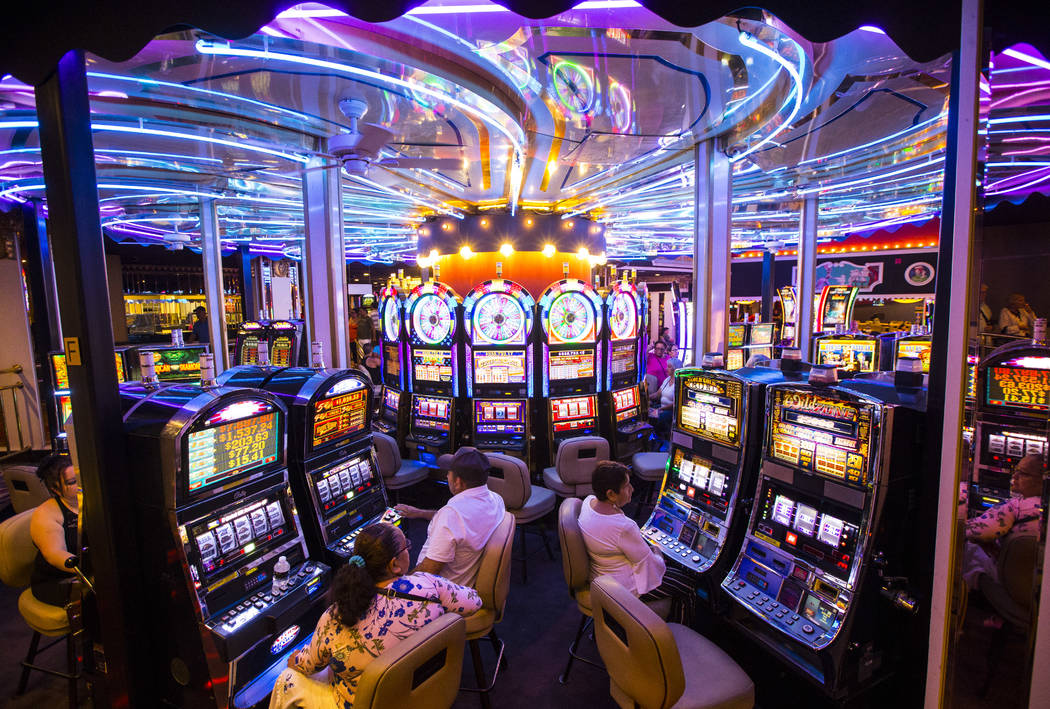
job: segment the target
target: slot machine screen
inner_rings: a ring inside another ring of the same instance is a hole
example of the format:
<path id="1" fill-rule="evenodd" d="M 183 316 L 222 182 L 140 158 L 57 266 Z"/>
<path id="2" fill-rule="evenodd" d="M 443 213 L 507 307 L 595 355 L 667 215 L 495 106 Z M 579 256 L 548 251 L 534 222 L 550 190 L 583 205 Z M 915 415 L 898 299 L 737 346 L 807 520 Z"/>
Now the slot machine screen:
<path id="1" fill-rule="evenodd" d="M 322 398 L 315 401 L 312 413 L 312 446 L 314 450 L 335 442 L 340 441 L 364 429 L 367 421 L 368 392 L 361 383 L 354 379 L 346 379 L 336 385 Z M 350 390 L 344 385 L 361 386 L 355 390 Z"/>
<path id="2" fill-rule="evenodd" d="M 772 359 L 773 355 L 773 351 L 771 347 L 757 347 L 749 350 L 751 356 L 756 355 L 761 355 L 766 357 Z"/>
<path id="3" fill-rule="evenodd" d="M 474 400 L 475 416 L 475 428 L 477 433 L 498 435 L 507 434 L 523 434 L 525 423 L 525 405 L 523 401 L 505 400 Z"/>
<path id="4" fill-rule="evenodd" d="M 413 425 L 419 428 L 446 432 L 450 431 L 451 399 L 443 397 L 421 396 L 415 396 L 413 410 Z"/>
<path id="5" fill-rule="evenodd" d="M 840 367 L 849 371 L 862 372 L 875 372 L 875 363 L 877 340 L 863 340 L 824 338 L 818 340 L 817 359 L 818 364 Z"/>
<path id="6" fill-rule="evenodd" d="M 55 390 L 68 391 L 70 387 L 65 353 L 51 354 L 54 379 L 54 386 Z M 118 384 L 126 381 L 123 358 L 119 352 L 114 352 Z"/>
<path id="7" fill-rule="evenodd" d="M 932 341 L 902 340 L 897 341 L 896 354 L 896 359 L 903 357 L 911 357 L 920 359 L 922 364 L 922 370 L 925 374 L 929 372 L 930 358 Z"/>
<path id="8" fill-rule="evenodd" d="M 475 384 L 524 384 L 526 380 L 526 354 L 524 350 L 493 351 L 485 351 L 473 350 L 473 374 Z"/>
<path id="9" fill-rule="evenodd" d="M 723 520 L 726 518 L 729 503 L 735 489 L 735 472 L 732 466 L 703 457 L 675 445 L 670 459 L 665 490 L 687 505 L 712 514 Z"/>
<path id="10" fill-rule="evenodd" d="M 869 457 L 872 422 L 872 405 L 856 403 L 822 396 L 812 392 L 787 389 L 774 389 L 771 422 L 769 427 L 766 450 L 770 459 L 838 480 L 863 485 L 868 484 L 870 461 Z"/>
<path id="11" fill-rule="evenodd" d="M 353 500 L 366 492 L 377 484 L 369 453 L 364 452 L 328 468 L 314 471 L 311 475 L 321 513 L 326 521 L 334 517 L 348 507 Z"/>
<path id="12" fill-rule="evenodd" d="M 200 377 L 200 365 L 199 358 L 201 354 L 205 352 L 204 348 L 197 347 L 193 348 L 177 348 L 154 351 L 155 373 L 160 382 L 176 382 L 193 380 Z"/>
<path id="13" fill-rule="evenodd" d="M 728 349 L 726 355 L 726 370 L 733 370 L 742 368 L 745 364 L 744 351 L 743 349 Z"/>
<path id="14" fill-rule="evenodd" d="M 401 366 L 400 349 L 398 343 L 390 343 L 388 342 L 383 344 L 384 368 L 384 372 L 389 376 L 395 378 L 400 378 Z"/>
<path id="15" fill-rule="evenodd" d="M 571 380 L 595 377 L 595 349 L 582 349 L 580 350 L 570 350 L 550 351 L 548 372 L 550 381 L 561 380 Z"/>
<path id="16" fill-rule="evenodd" d="M 287 367 L 292 365 L 291 358 L 293 346 L 293 338 L 288 335 L 277 335 L 273 339 L 270 349 L 270 356 L 272 365 L 276 367 Z"/>
<path id="17" fill-rule="evenodd" d="M 985 375 L 986 383 L 986 406 L 1034 412 L 1043 412 L 1050 411 L 1050 357 L 1018 357 L 994 366 L 987 367 Z"/>
<path id="18" fill-rule="evenodd" d="M 1048 448 L 1048 439 L 1045 433 L 1030 432 L 1017 429 L 993 426 L 989 424 L 984 424 L 981 429 L 984 442 L 982 449 L 981 462 L 988 465 L 1003 467 L 1019 462 L 1025 455 L 1036 455 L 1045 456 Z"/>
<path id="19" fill-rule="evenodd" d="M 617 374 L 634 372 L 637 366 L 636 357 L 636 343 L 632 341 L 630 342 L 615 344 L 611 345 L 610 358 L 610 370 L 611 374 Z"/>
<path id="20" fill-rule="evenodd" d="M 725 445 L 739 448 L 742 422 L 742 383 L 732 379 L 722 379 L 708 373 L 697 373 L 678 378 L 676 393 L 676 426 L 683 432 Z"/>
<path id="21" fill-rule="evenodd" d="M 395 413 L 399 410 L 402 392 L 398 390 L 390 388 L 385 388 L 383 403 L 384 407 Z"/>
<path id="22" fill-rule="evenodd" d="M 280 433 L 277 414 L 269 404 L 261 401 L 242 401 L 231 404 L 207 419 L 204 428 L 190 432 L 188 436 L 187 453 L 188 492 L 197 493 L 259 467 L 278 460 Z"/>
<path id="23" fill-rule="evenodd" d="M 750 345 L 771 345 L 773 341 L 773 329 L 774 327 L 772 323 L 752 324 Z"/>
<path id="24" fill-rule="evenodd" d="M 451 383 L 453 374 L 453 355 L 451 350 L 414 350 L 412 354 L 413 366 L 413 375 L 416 381 L 425 381 L 445 383 Z"/>
<path id="25" fill-rule="evenodd" d="M 746 329 L 746 325 L 740 324 L 731 324 L 728 328 L 728 338 L 727 347 L 742 347 L 744 343 Z"/>
<path id="26" fill-rule="evenodd" d="M 620 423 L 641 417 L 639 389 L 636 385 L 628 388 L 612 392 L 616 422 Z"/>
<path id="27" fill-rule="evenodd" d="M 556 399 L 550 401 L 551 419 L 554 432 L 563 432 L 593 426 L 596 408 L 596 396 L 582 396 Z"/>
<path id="28" fill-rule="evenodd" d="M 240 365 L 252 365 L 258 363 L 258 347 L 260 340 L 258 335 L 252 334 L 244 337 L 242 343 L 240 354 Z"/>
<path id="29" fill-rule="evenodd" d="M 836 502 L 830 498 L 811 495 L 772 479 L 764 477 L 760 494 L 758 512 L 753 523 L 753 533 L 760 538 L 773 542 L 781 549 L 812 564 L 823 571 L 847 583 L 852 561 L 855 555 L 860 534 L 859 525 L 862 511 Z"/>
<path id="30" fill-rule="evenodd" d="M 284 496 L 272 492 L 188 525 L 188 534 L 197 552 L 204 582 L 209 583 L 217 576 L 234 568 L 241 567 L 262 556 L 271 548 L 280 544 L 285 538 L 295 535 L 295 528 Z"/>

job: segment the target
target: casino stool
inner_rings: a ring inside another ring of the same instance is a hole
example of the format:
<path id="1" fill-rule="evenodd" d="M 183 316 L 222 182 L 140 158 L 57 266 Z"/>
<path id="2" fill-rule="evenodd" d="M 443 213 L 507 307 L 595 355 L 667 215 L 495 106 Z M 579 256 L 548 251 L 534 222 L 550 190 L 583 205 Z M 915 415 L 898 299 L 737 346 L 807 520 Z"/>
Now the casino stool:
<path id="1" fill-rule="evenodd" d="M 77 684 L 80 677 L 77 666 L 77 654 L 68 616 L 65 608 L 41 602 L 34 597 L 30 589 L 26 588 L 18 598 L 18 609 L 28 626 L 34 631 L 26 657 L 22 664 L 23 668 L 16 695 L 21 695 L 26 689 L 30 671 L 35 670 L 68 680 L 68 695 L 70 708 L 77 707 Z M 31 538 L 30 527 L 33 509 L 19 513 L 0 524 L 0 580 L 12 587 L 21 588 L 29 585 L 37 550 Z M 66 641 L 67 657 L 67 672 L 60 672 L 32 664 L 37 654 L 60 642 L 63 637 Z M 43 648 L 39 647 L 42 635 L 57 639 Z"/>
<path id="2" fill-rule="evenodd" d="M 645 483 L 645 494 L 639 502 L 639 507 L 636 513 L 641 511 L 642 507 L 655 505 L 655 496 L 659 491 L 657 486 L 662 482 L 670 455 L 666 452 L 639 452 L 632 456 L 631 465 L 633 472 L 638 479 Z"/>
<path id="3" fill-rule="evenodd" d="M 369 662 L 360 676 L 354 700 L 354 709 L 381 709 L 416 706 L 438 709 L 447 709 L 455 702 L 462 670 L 466 624 L 462 616 L 447 612 Z"/>
<path id="4" fill-rule="evenodd" d="M 556 498 L 552 490 L 530 484 L 529 472 L 524 462 L 519 459 L 498 453 L 486 452 L 486 456 L 492 466 L 502 473 L 501 478 L 490 474 L 487 487 L 502 497 L 508 512 L 514 515 L 516 527 L 521 530 L 522 547 L 523 583 L 527 583 L 527 565 L 528 555 L 526 537 L 527 531 L 535 531 L 540 535 L 550 560 L 554 559 L 543 520 L 555 507 Z"/>
<path id="5" fill-rule="evenodd" d="M 554 467 L 544 468 L 543 479 L 546 487 L 552 490 L 560 497 L 585 497 L 593 493 L 591 478 L 597 463 L 610 458 L 610 447 L 607 439 L 596 436 L 582 436 L 562 441 L 557 450 Z"/>
<path id="6" fill-rule="evenodd" d="M 580 498 L 565 498 L 558 511 L 558 531 L 562 557 L 563 572 L 570 595 L 576 602 L 581 614 L 581 620 L 575 638 L 568 651 L 569 657 L 565 669 L 559 677 L 560 684 L 566 684 L 574 660 L 578 660 L 602 669 L 601 664 L 577 654 L 579 643 L 588 626 L 592 623 L 592 610 L 590 576 L 590 562 L 578 521 L 583 502 Z M 664 598 L 649 602 L 649 607 L 661 617 L 667 617 L 671 608 L 671 598 Z"/>
<path id="7" fill-rule="evenodd" d="M 612 578 L 606 576 L 595 579 L 591 586 L 596 638 L 600 654 L 609 672 L 611 697 L 622 707 L 653 709 L 749 709 L 754 706 L 754 684 L 745 672 L 718 646 L 686 626 L 664 622 L 642 602 Z"/>
<path id="8" fill-rule="evenodd" d="M 483 709 L 490 709 L 491 705 L 488 694 L 493 688 L 503 660 L 504 643 L 496 634 L 494 625 L 502 620 L 510 585 L 510 569 L 513 552 L 513 543 L 515 527 L 515 517 L 507 511 L 503 519 L 493 532 L 482 552 L 480 569 L 474 586 L 482 600 L 482 608 L 471 616 L 466 617 L 466 638 L 470 646 L 477 688 L 461 687 L 463 691 L 480 692 Z M 479 640 L 487 636 L 497 656 L 491 681 L 486 681 Z"/>
<path id="9" fill-rule="evenodd" d="M 1004 621 L 1003 625 L 994 632 L 989 643 L 986 662 L 987 672 L 983 685 L 977 692 L 978 698 L 987 696 L 992 681 L 995 676 L 1008 640 L 1012 633 L 1027 637 L 1032 620 L 1036 568 L 1039 555 L 1038 538 L 1034 535 L 1016 535 L 1007 539 L 1000 550 L 997 565 L 999 581 L 983 573 L 978 579 L 978 588 L 995 611 Z"/>
<path id="10" fill-rule="evenodd" d="M 51 497 L 44 484 L 36 474 L 35 467 L 23 465 L 11 465 L 3 468 L 2 474 L 7 487 L 12 505 L 16 514 L 34 508 Z"/>
<path id="11" fill-rule="evenodd" d="M 427 479 L 429 474 L 428 466 L 420 461 L 408 460 L 403 460 L 396 442 L 392 437 L 380 432 L 373 432 L 372 437 L 379 467 L 386 489 L 395 493 L 395 499 L 399 490 L 412 486 Z"/>

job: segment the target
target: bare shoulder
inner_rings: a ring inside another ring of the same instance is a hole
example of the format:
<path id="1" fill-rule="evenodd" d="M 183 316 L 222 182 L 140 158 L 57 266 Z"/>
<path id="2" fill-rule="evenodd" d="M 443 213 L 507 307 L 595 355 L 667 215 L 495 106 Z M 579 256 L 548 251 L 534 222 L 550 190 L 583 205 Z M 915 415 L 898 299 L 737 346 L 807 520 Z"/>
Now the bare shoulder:
<path id="1" fill-rule="evenodd" d="M 35 524 L 57 521 L 61 525 L 62 517 L 62 513 L 57 502 L 54 498 L 50 498 L 34 509 L 32 516 L 32 523 Z"/>

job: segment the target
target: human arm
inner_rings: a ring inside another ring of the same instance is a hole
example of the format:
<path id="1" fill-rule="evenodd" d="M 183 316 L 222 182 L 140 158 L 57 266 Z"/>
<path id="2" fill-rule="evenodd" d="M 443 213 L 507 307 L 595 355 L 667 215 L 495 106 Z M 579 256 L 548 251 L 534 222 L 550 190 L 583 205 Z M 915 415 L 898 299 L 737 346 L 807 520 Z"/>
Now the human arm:
<path id="1" fill-rule="evenodd" d="M 664 565 L 662 553 L 648 543 L 642 535 L 639 528 L 633 521 L 627 520 L 628 524 L 623 524 L 617 545 L 620 550 L 627 558 L 631 564 L 635 565 L 655 559 L 659 561 L 660 565 Z"/>
<path id="2" fill-rule="evenodd" d="M 338 622 L 334 617 L 334 606 L 328 608 L 319 619 L 310 643 L 289 656 L 287 663 L 288 667 L 309 676 L 319 671 L 327 665 L 331 655 L 332 640 L 338 627 Z"/>
<path id="3" fill-rule="evenodd" d="M 404 504 L 397 504 L 394 509 L 398 511 L 404 518 L 414 518 L 430 520 L 433 518 L 437 511 L 438 510 L 427 510 Z"/>
<path id="4" fill-rule="evenodd" d="M 30 527 L 31 537 L 34 543 L 46 561 L 55 568 L 68 573 L 69 569 L 65 565 L 67 560 L 76 556 L 66 548 L 65 537 L 65 531 L 62 520 L 62 513 L 58 506 L 58 502 L 52 499 L 40 505 L 32 514 Z"/>
<path id="5" fill-rule="evenodd" d="M 987 542 L 1000 538 L 1010 531 L 1017 517 L 1014 501 L 1009 501 L 991 508 L 981 515 L 966 522 L 966 538 L 972 541 Z"/>
<path id="6" fill-rule="evenodd" d="M 446 565 L 455 559 L 458 539 L 450 527 L 450 523 L 455 524 L 458 520 L 455 515 L 447 506 L 435 511 L 427 511 L 432 521 L 428 529 L 428 537 L 423 547 L 420 551 L 417 565 L 412 571 L 440 575 Z"/>
<path id="7" fill-rule="evenodd" d="M 469 616 L 481 609 L 483 604 L 479 594 L 475 589 L 459 585 L 435 575 L 429 579 L 433 584 L 438 595 L 438 599 L 444 609 L 448 612 L 456 613 L 463 616 Z"/>
<path id="8" fill-rule="evenodd" d="M 432 574 L 439 577 L 441 572 L 444 568 L 446 562 L 441 562 L 428 558 L 423 558 L 413 570 L 413 573 L 425 573 Z"/>
<path id="9" fill-rule="evenodd" d="M 1014 335 L 1021 335 L 1021 330 L 1018 318 L 1012 314 L 1008 308 L 1003 308 L 1000 312 L 998 324 L 1000 330 L 1003 334 Z"/>

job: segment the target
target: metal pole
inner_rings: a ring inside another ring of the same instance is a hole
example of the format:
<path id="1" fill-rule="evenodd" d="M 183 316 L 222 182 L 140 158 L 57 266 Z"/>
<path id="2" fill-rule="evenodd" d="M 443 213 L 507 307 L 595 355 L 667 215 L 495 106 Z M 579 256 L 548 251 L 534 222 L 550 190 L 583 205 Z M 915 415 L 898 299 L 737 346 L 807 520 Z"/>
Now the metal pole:
<path id="1" fill-rule="evenodd" d="M 34 375 L 38 385 L 43 412 L 52 440 L 57 437 L 59 426 L 55 408 L 52 404 L 54 387 L 50 370 L 50 352 L 59 349 L 61 340 L 57 324 L 59 317 L 55 292 L 50 249 L 42 207 L 39 201 L 33 200 L 22 205 L 23 229 L 26 244 L 25 261 L 26 279 L 32 305 L 32 320 L 30 324 L 36 371 Z"/>
<path id="2" fill-rule="evenodd" d="M 123 424 L 114 358 L 113 338 L 92 141 L 84 53 L 78 50 L 65 53 L 53 74 L 35 89 L 36 104 L 55 270 L 71 391 L 76 446 L 83 496 L 81 515 L 82 529 L 90 547 L 88 562 L 94 576 L 102 644 L 90 653 L 96 662 L 96 706 L 147 706 L 149 693 L 142 681 L 150 675 L 148 625 L 143 613 L 137 541 L 128 531 L 134 528 L 135 509 L 125 468 Z"/>
<path id="3" fill-rule="evenodd" d="M 919 516 L 919 540 L 935 540 L 934 554 L 918 566 L 933 570 L 928 578 L 918 580 L 920 589 L 930 588 L 929 621 L 925 692 L 925 707 L 943 707 L 947 698 L 948 645 L 952 637 L 950 615 L 958 537 L 957 502 L 960 470 L 963 459 L 961 433 L 963 421 L 970 294 L 977 148 L 978 90 L 983 11 L 981 0 L 962 0 L 960 49 L 953 54 L 936 293 L 938 306 L 934 324 L 928 392 L 925 470 L 939 470 L 939 476 L 922 476 L 927 482 L 918 499 L 936 499 L 936 528 Z"/>
<path id="4" fill-rule="evenodd" d="M 693 353 L 692 360 L 695 366 L 701 364 L 703 355 L 707 350 L 707 336 L 709 301 L 709 280 L 710 268 L 709 241 L 707 232 L 708 210 L 705 197 L 709 191 L 707 184 L 709 177 L 708 167 L 712 148 L 712 141 L 703 141 L 694 146 L 693 172 L 694 176 L 694 230 L 692 286 L 693 300 Z"/>
<path id="5" fill-rule="evenodd" d="M 728 330 L 731 187 L 731 171 L 728 158 L 718 149 L 712 139 L 697 144 L 694 148 L 694 233 L 693 278 L 694 319 L 693 362 L 699 364 L 705 351 L 723 351 Z"/>
<path id="6" fill-rule="evenodd" d="M 241 279 L 242 309 L 244 320 L 253 320 L 258 316 L 252 270 L 250 248 L 246 245 L 241 245 L 238 249 L 240 275 Z"/>
<path id="7" fill-rule="evenodd" d="M 816 259 L 816 248 L 818 201 L 814 195 L 804 199 L 801 212 L 796 275 L 797 320 L 796 324 L 797 340 L 803 359 L 808 360 L 812 355 L 811 349 L 814 326 L 814 306 Z"/>
<path id="8" fill-rule="evenodd" d="M 764 250 L 763 254 L 761 292 L 761 322 L 772 322 L 772 316 L 773 304 L 776 292 L 775 281 L 775 268 L 776 248 Z"/>
<path id="9" fill-rule="evenodd" d="M 346 269 L 341 189 L 339 168 L 324 169 L 324 162 L 315 159 L 308 163 L 303 182 L 303 196 L 305 213 L 306 239 L 304 247 L 304 297 L 308 341 L 322 341 L 325 352 L 333 367 L 342 368 L 349 366 L 348 349 Z"/>
<path id="10" fill-rule="evenodd" d="M 223 280 L 221 238 L 219 222 L 214 198 L 200 200 L 200 219 L 203 263 L 205 287 L 205 300 L 209 325 L 210 349 L 213 355 L 215 375 L 220 374 L 230 366 L 225 307 L 225 292 Z"/>

